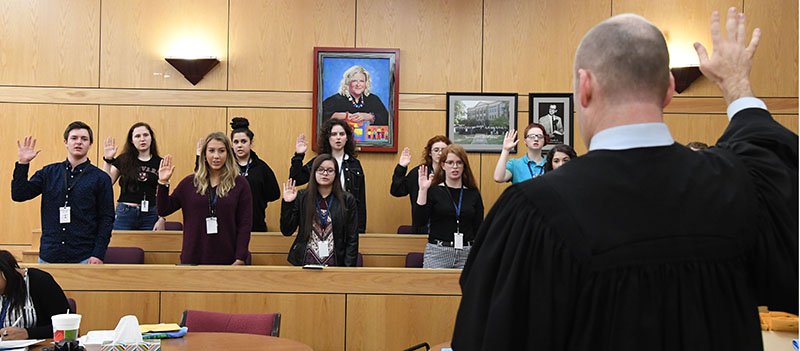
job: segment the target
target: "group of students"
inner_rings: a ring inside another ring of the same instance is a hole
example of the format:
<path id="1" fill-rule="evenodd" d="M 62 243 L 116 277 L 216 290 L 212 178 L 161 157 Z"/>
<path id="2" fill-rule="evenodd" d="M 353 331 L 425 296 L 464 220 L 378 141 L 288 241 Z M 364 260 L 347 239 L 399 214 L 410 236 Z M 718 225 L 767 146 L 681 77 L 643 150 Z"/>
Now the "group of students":
<path id="1" fill-rule="evenodd" d="M 35 139 L 28 137 L 21 143 L 12 186 L 12 199 L 23 202 L 42 194 L 42 241 L 39 262 L 60 262 L 102 263 L 112 230 L 164 230 L 166 216 L 183 209 L 183 242 L 180 260 L 184 264 L 246 264 L 251 259 L 248 249 L 251 231 L 268 231 L 264 213 L 269 203 L 282 197 L 275 173 L 252 149 L 254 135 L 246 118 L 237 117 L 232 120 L 230 137 L 218 131 L 198 141 L 195 170 L 170 189 L 175 167 L 171 155 L 160 157 L 154 130 L 146 123 L 140 121 L 129 128 L 121 154 L 113 137 L 104 141 L 102 169 L 92 166 L 87 155 L 93 140 L 92 128 L 81 122 L 70 123 L 64 135 L 68 156 L 67 161 L 46 166 L 28 179 L 29 162 L 36 157 Z M 304 163 L 308 146 L 304 133 L 298 136 L 287 182 L 283 184 L 280 229 L 284 235 L 298 234 L 287 257 L 293 265 L 315 264 L 355 266 L 358 253 L 358 235 L 366 230 L 365 174 L 357 156 L 352 130 L 345 120 L 329 119 L 320 128 L 317 156 Z M 423 266 L 433 268 L 462 268 L 484 215 L 483 202 L 464 148 L 439 135 L 428 140 L 420 165 L 406 172 L 411 160 L 410 148 L 404 149 L 393 175 L 390 193 L 397 197 L 410 195 L 413 225 L 417 233 L 427 233 L 429 237 Z M 557 168 L 577 155 L 568 145 L 556 145 L 547 156 L 542 156 L 542 149 L 548 142 L 543 126 L 533 123 L 525 129 L 526 155 L 506 161 L 510 150 L 517 144 L 515 130 L 506 134 L 494 180 L 518 183 Z M 111 185 L 120 184 L 118 203 L 114 213 Z M 307 189 L 298 191 L 296 187 L 308 184 Z"/>

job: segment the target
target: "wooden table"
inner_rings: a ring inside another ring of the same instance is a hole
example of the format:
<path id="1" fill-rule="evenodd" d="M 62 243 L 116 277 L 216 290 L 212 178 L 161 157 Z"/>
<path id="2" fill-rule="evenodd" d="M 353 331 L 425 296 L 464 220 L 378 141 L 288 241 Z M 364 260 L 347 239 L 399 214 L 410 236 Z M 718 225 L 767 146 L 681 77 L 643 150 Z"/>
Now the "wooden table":
<path id="1" fill-rule="evenodd" d="M 268 336 L 248 334 L 226 333 L 213 333 L 191 332 L 182 338 L 162 340 L 162 351 L 212 351 L 227 350 L 250 351 L 270 350 L 271 351 L 313 351 L 310 347 L 302 343 L 288 339 Z M 29 349 L 32 351 L 39 351 L 45 346 L 50 344 L 52 340 L 48 340 Z"/>

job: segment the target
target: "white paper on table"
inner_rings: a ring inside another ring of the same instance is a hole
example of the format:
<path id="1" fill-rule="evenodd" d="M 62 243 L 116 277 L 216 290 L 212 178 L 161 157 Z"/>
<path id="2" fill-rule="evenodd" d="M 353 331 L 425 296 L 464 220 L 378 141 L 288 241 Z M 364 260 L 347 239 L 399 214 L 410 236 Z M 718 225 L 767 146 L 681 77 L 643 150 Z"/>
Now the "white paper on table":
<path id="1" fill-rule="evenodd" d="M 22 348 L 30 346 L 36 344 L 45 340 L 46 339 L 30 339 L 26 340 L 14 340 L 0 341 L 0 350 L 11 349 Z"/>

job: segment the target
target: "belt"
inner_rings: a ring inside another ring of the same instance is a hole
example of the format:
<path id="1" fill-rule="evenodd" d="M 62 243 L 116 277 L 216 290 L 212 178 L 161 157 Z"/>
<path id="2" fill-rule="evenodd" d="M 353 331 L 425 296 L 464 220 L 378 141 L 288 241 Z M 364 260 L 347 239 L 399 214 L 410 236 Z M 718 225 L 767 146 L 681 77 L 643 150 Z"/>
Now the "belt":
<path id="1" fill-rule="evenodd" d="M 428 239 L 428 243 L 440 246 L 450 247 L 454 247 L 454 242 L 452 241 L 445 241 L 433 239 Z M 471 246 L 473 245 L 473 241 L 466 241 L 463 246 L 466 247 Z"/>

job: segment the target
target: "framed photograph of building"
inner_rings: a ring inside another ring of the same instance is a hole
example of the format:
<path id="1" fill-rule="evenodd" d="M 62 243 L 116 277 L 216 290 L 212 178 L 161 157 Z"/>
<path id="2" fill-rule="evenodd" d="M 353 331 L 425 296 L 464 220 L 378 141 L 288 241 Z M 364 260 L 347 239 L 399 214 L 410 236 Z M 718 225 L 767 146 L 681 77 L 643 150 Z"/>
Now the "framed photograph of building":
<path id="1" fill-rule="evenodd" d="M 453 142 L 462 145 L 469 152 L 501 152 L 504 135 L 510 128 L 517 129 L 518 95 L 514 93 L 453 93 L 447 92 L 447 135 Z"/>
<path id="2" fill-rule="evenodd" d="M 346 119 L 353 130 L 353 137 L 360 152 L 397 152 L 399 77 L 399 49 L 347 48 L 334 48 L 314 47 L 313 121 L 312 145 L 316 148 L 320 125 L 329 118 Z"/>
<path id="3" fill-rule="evenodd" d="M 573 94 L 569 93 L 529 93 L 529 122 L 534 123 L 539 123 L 545 128 L 545 132 L 550 136 L 550 145 L 566 144 L 574 147 L 574 117 Z"/>

